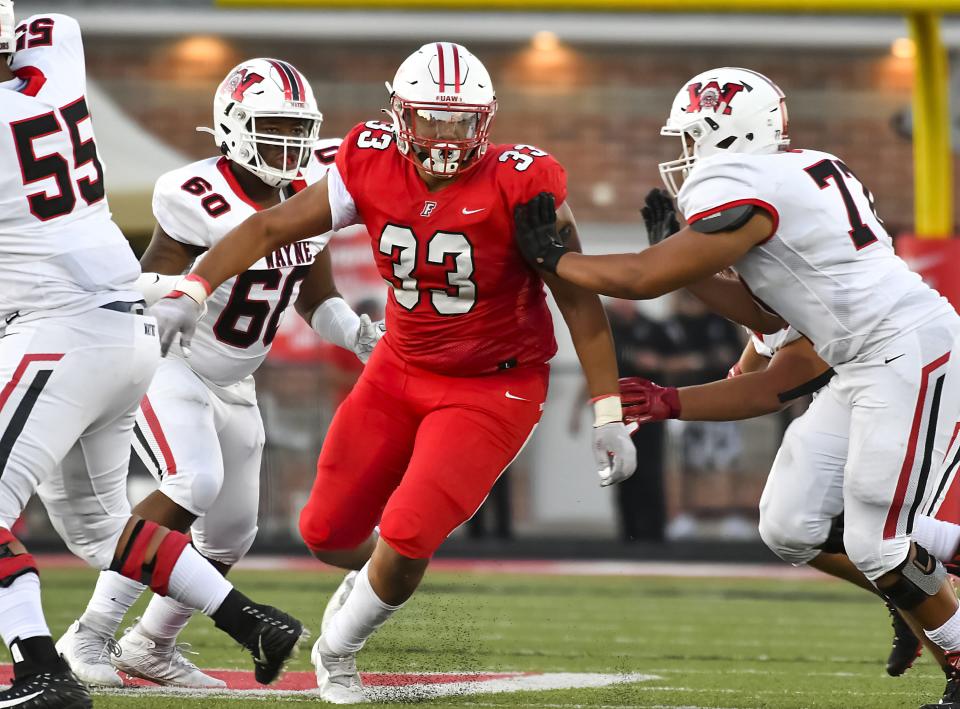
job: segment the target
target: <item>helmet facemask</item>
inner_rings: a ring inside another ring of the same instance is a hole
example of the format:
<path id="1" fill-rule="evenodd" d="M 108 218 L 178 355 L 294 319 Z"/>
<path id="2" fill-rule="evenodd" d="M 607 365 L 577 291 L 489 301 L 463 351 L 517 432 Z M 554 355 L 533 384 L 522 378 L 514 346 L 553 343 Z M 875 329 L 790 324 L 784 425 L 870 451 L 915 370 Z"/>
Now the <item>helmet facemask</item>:
<path id="1" fill-rule="evenodd" d="M 496 109 L 496 101 L 486 104 L 465 104 L 407 101 L 394 94 L 391 99 L 391 108 L 388 112 L 392 117 L 396 132 L 398 148 L 403 155 L 431 175 L 443 178 L 449 178 L 467 171 L 477 164 L 489 145 L 489 131 Z"/>
<path id="2" fill-rule="evenodd" d="M 229 157 L 239 165 L 256 175 L 267 185 L 280 188 L 301 177 L 303 169 L 307 166 L 319 134 L 323 116 L 317 112 L 252 112 L 236 103 L 230 110 L 236 124 L 242 124 L 244 128 L 237 137 L 237 146 L 230 151 Z"/>

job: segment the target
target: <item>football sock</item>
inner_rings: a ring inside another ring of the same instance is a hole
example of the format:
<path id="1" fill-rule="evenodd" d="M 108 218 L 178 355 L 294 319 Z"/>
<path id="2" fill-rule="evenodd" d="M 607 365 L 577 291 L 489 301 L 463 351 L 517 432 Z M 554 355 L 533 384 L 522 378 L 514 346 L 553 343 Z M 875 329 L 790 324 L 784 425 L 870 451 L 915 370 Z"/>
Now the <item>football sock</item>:
<path id="1" fill-rule="evenodd" d="M 960 542 L 960 525 L 924 516 L 917 516 L 911 535 L 915 542 L 921 545 L 934 557 L 943 561 L 950 561 L 957 553 Z"/>
<path id="2" fill-rule="evenodd" d="M 185 606 L 199 610 L 207 615 L 212 615 L 221 605 L 233 588 L 232 584 L 213 566 L 191 546 L 185 546 L 174 564 L 169 577 L 167 595 L 172 599 L 180 602 Z"/>
<path id="3" fill-rule="evenodd" d="M 333 654 L 342 655 L 354 653 L 360 650 L 368 638 L 403 605 L 392 606 L 385 603 L 377 596 L 370 583 L 368 574 L 369 562 L 358 573 L 354 587 L 343 606 L 334 616 L 323 636 L 324 641 Z"/>
<path id="4" fill-rule="evenodd" d="M 103 571 L 99 575 L 95 589 L 84 613 L 80 618 L 81 624 L 103 637 L 114 637 L 126 614 L 146 588 L 143 584 L 111 571 Z"/>
<path id="5" fill-rule="evenodd" d="M 174 640 L 187 624 L 193 614 L 193 609 L 169 597 L 153 596 L 139 623 L 139 628 L 142 633 L 162 644 L 166 644 Z"/>
<path id="6" fill-rule="evenodd" d="M 14 637 L 9 644 L 15 679 L 20 680 L 43 672 L 52 673 L 62 673 L 69 670 L 69 666 L 57 651 L 50 635 L 44 635 L 25 638 Z M 23 703 L 15 701 L 12 703 L 4 702 L 4 706 L 19 706 Z"/>
<path id="7" fill-rule="evenodd" d="M 960 652 L 960 609 L 947 621 L 937 629 L 924 631 L 931 641 L 948 653 Z"/>
<path id="8" fill-rule="evenodd" d="M 41 636 L 49 638 L 51 634 L 45 621 L 41 603 L 40 580 L 37 574 L 31 572 L 19 576 L 7 587 L 0 587 L 0 635 L 9 648 L 16 638 L 26 639 Z"/>

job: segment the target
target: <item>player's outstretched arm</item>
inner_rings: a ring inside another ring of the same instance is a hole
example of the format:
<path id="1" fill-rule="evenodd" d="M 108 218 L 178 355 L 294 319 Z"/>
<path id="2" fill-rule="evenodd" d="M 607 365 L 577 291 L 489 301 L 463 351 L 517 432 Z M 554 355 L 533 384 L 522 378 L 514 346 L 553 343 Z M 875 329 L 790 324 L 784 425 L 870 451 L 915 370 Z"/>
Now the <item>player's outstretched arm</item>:
<path id="1" fill-rule="evenodd" d="M 568 328 L 587 381 L 587 386 L 594 406 L 595 416 L 593 443 L 598 474 L 603 486 L 620 482 L 630 477 L 636 468 L 636 452 L 623 421 L 618 392 L 617 367 L 614 345 L 608 321 L 599 299 L 596 295 L 546 274 L 545 280 L 555 299 Z M 572 211 L 565 203 L 556 214 L 560 236 L 570 249 L 579 250 L 580 246 Z"/>
<path id="2" fill-rule="evenodd" d="M 764 334 L 771 334 L 784 328 L 787 324 L 782 318 L 760 306 L 740 280 L 718 274 L 688 285 L 687 289 L 712 311 L 732 321 Z"/>
<path id="3" fill-rule="evenodd" d="M 192 274 L 203 279 L 212 291 L 228 279 L 245 271 L 258 260 L 283 246 L 314 236 L 326 233 L 332 229 L 332 215 L 328 198 L 327 178 L 324 178 L 276 206 L 256 213 L 232 230 L 211 249 Z"/>
<path id="4" fill-rule="evenodd" d="M 342 297 L 335 285 L 329 244 L 316 257 L 306 278 L 303 282 L 295 306 L 296 310 L 317 333 L 327 341 L 355 353 L 362 362 L 366 363 L 385 331 L 382 322 L 373 323 L 367 315 L 358 316 Z"/>
<path id="5" fill-rule="evenodd" d="M 542 193 L 526 204 L 515 209 L 516 237 L 519 248 L 531 265 L 593 292 L 628 299 L 648 299 L 657 297 L 705 279 L 732 265 L 757 244 L 769 237 L 773 231 L 773 220 L 764 213 L 758 212 L 744 225 L 735 230 L 711 234 L 703 234 L 687 228 L 640 253 L 601 255 L 586 255 L 570 250 L 562 244 L 557 236 L 555 219 L 550 216 L 554 196 Z"/>
<path id="6" fill-rule="evenodd" d="M 156 318 L 160 335 L 161 350 L 164 355 L 178 338 L 184 350 L 188 349 L 206 298 L 226 280 L 245 271 L 257 261 L 281 247 L 332 230 L 332 215 L 328 198 L 327 179 L 324 178 L 279 205 L 254 214 L 232 230 L 210 250 L 194 270 L 179 281 L 175 289 L 151 308 L 151 314 Z"/>
<path id="7" fill-rule="evenodd" d="M 661 387 L 641 378 L 629 378 L 620 380 L 625 419 L 643 423 L 671 418 L 692 421 L 722 421 L 741 420 L 779 411 L 793 399 L 816 390 L 829 378 L 830 367 L 817 354 L 807 339 L 801 338 L 779 349 L 765 369 L 706 384 L 679 388 Z"/>

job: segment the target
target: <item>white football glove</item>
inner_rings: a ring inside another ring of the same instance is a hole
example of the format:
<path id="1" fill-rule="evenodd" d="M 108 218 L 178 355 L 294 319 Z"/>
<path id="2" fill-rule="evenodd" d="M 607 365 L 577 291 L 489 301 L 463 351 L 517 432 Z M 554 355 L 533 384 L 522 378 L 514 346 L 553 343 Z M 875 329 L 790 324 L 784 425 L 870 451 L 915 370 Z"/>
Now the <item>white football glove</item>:
<path id="1" fill-rule="evenodd" d="M 168 295 L 149 308 L 147 312 L 157 320 L 162 355 L 166 356 L 172 344 L 178 340 L 184 355 L 190 357 L 190 346 L 199 320 L 206 310 L 205 301 L 209 291 L 204 280 L 188 275 L 180 280 L 174 290 Z"/>
<path id="2" fill-rule="evenodd" d="M 636 450 L 630 435 L 637 427 L 637 423 L 623 424 L 620 396 L 607 396 L 594 401 L 595 421 L 593 431 L 593 450 L 601 487 L 605 487 L 626 480 L 636 471 Z"/>
<path id="3" fill-rule="evenodd" d="M 386 331 L 385 322 L 384 320 L 373 322 L 368 315 L 364 314 L 359 317 L 359 325 L 354 343 L 353 350 L 361 362 L 366 364 L 377 344 L 384 335 Z"/>
<path id="4" fill-rule="evenodd" d="M 636 450 L 630 436 L 631 431 L 636 429 L 636 423 L 628 426 L 621 422 L 614 422 L 593 428 L 593 446 L 601 488 L 627 480 L 636 471 Z"/>

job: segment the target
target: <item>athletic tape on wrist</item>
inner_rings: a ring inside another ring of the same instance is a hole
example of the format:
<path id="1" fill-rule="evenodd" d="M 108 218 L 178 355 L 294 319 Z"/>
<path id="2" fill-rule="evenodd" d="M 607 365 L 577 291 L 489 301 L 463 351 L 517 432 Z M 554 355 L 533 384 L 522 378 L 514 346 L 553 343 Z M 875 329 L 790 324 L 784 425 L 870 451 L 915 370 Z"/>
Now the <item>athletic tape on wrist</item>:
<path id="1" fill-rule="evenodd" d="M 617 395 L 607 395 L 605 396 L 597 397 L 591 400 L 593 407 L 595 416 L 594 427 L 599 427 L 610 423 L 621 422 L 623 417 L 621 401 L 621 397 Z"/>
<path id="2" fill-rule="evenodd" d="M 209 296 L 211 291 L 210 287 L 207 281 L 196 274 L 190 273 L 178 281 L 174 290 L 183 293 L 202 305 Z"/>

